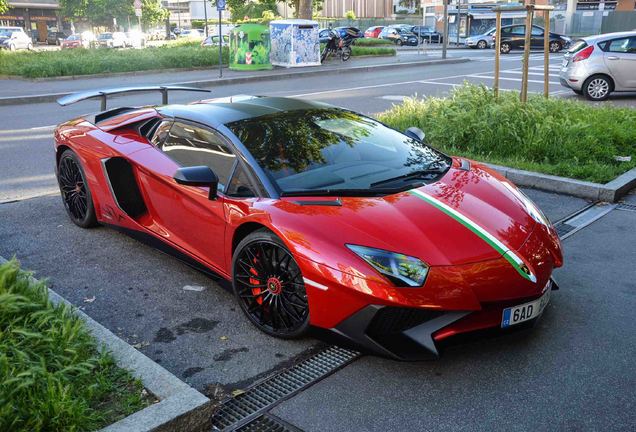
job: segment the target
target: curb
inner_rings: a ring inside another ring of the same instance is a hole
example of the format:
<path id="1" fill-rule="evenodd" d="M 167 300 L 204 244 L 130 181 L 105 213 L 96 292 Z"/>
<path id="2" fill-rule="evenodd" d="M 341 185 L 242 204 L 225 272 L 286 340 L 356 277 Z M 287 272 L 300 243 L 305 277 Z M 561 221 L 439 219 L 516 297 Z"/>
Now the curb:
<path id="1" fill-rule="evenodd" d="M 485 164 L 495 170 L 514 183 L 519 186 L 529 187 L 550 192 L 565 194 L 595 201 L 616 202 L 622 197 L 628 193 L 631 189 L 636 188 L 636 168 L 631 169 L 609 182 L 604 184 L 578 180 L 516 169 L 506 167 L 492 164 Z"/>
<path id="2" fill-rule="evenodd" d="M 161 401 L 152 405 L 104 428 L 101 432 L 124 432 L 133 431 L 137 432 L 179 430 L 198 430 L 209 429 L 209 424 L 214 406 L 207 397 L 192 388 L 162 367 L 115 335 L 109 330 L 91 318 L 77 307 L 49 288 L 48 291 L 51 302 L 55 304 L 68 304 L 84 322 L 98 343 L 106 347 L 113 357 L 119 367 L 129 370 L 133 376 L 140 379 L 145 387 Z M 8 261 L 0 256 L 0 265 Z"/>
<path id="3" fill-rule="evenodd" d="M 212 87 L 262 81 L 272 81 L 318 75 L 336 75 L 348 73 L 353 73 L 368 72 L 372 70 L 378 70 L 393 69 L 396 67 L 410 67 L 445 64 L 451 64 L 469 62 L 469 58 L 460 57 L 451 59 L 440 59 L 416 61 L 399 62 L 375 65 L 358 66 L 347 68 L 314 69 L 306 71 L 300 71 L 266 75 L 253 75 L 237 77 L 203 80 L 186 81 L 167 83 L 162 83 L 165 85 L 175 85 L 199 87 Z M 17 105 L 31 103 L 37 103 L 54 102 L 59 98 L 72 93 L 70 92 L 63 92 L 61 93 L 52 93 L 36 95 L 4 97 L 0 99 L 0 106 Z M 85 78 L 89 79 L 90 75 Z"/>

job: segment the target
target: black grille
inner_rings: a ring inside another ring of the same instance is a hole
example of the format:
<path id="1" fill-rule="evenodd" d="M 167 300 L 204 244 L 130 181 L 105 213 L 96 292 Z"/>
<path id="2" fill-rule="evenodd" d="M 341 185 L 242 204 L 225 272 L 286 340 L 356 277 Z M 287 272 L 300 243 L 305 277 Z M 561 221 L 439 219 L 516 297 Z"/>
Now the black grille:
<path id="1" fill-rule="evenodd" d="M 225 402 L 212 418 L 213 430 L 219 430 L 232 429 L 250 418 L 254 417 L 292 395 L 320 380 L 354 360 L 360 355 L 358 352 L 338 347 L 331 346 L 307 359 L 280 373 L 256 385 L 245 392 Z"/>
<path id="2" fill-rule="evenodd" d="M 270 414 L 265 414 L 238 428 L 236 431 L 245 432 L 301 432 L 301 430 L 290 424 L 281 420 L 277 417 Z"/>
<path id="3" fill-rule="evenodd" d="M 377 312 L 367 329 L 367 333 L 372 337 L 375 336 L 396 334 L 442 315 L 442 312 L 434 310 L 392 307 L 384 307 Z"/>

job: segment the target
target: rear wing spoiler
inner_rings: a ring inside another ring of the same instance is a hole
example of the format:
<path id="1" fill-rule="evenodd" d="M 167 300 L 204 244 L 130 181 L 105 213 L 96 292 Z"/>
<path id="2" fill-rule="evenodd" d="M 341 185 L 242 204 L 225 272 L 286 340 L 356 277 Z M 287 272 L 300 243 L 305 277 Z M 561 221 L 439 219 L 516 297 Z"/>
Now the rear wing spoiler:
<path id="1" fill-rule="evenodd" d="M 128 93 L 141 92 L 146 92 L 159 91 L 162 95 L 162 104 L 165 105 L 168 103 L 168 91 L 175 91 L 210 92 L 209 90 L 194 87 L 178 86 L 151 86 L 125 87 L 87 91 L 69 94 L 58 99 L 57 103 L 62 106 L 66 106 L 72 104 L 85 100 L 96 98 L 101 98 L 101 111 L 105 111 L 107 108 L 107 100 L 108 96 Z"/>

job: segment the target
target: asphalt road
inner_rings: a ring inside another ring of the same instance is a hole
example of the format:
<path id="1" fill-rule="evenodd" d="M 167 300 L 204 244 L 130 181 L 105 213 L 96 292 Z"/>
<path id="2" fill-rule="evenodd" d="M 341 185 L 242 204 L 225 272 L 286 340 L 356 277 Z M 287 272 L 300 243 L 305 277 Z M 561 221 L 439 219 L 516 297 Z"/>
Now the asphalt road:
<path id="1" fill-rule="evenodd" d="M 615 210 L 564 242 L 566 266 L 556 274 L 562 290 L 555 292 L 543 319 L 532 331 L 453 348 L 438 362 L 401 363 L 366 356 L 275 408 L 273 413 L 308 431 L 372 430 L 633 430 L 636 409 L 636 329 L 633 318 L 636 251 L 635 212 Z M 314 350 L 320 342 L 311 338 L 294 342 L 272 339 L 255 330 L 240 313 L 227 289 L 175 260 L 110 229 L 81 230 L 68 221 L 56 192 L 53 170 L 52 125 L 97 107 L 93 101 L 62 109 L 50 103 L 0 107 L 0 201 L 18 200 L 0 205 L 0 256 L 16 256 L 39 277 L 48 277 L 53 288 L 117 334 L 191 385 L 213 396 L 242 387 Z M 442 95 L 464 80 L 489 83 L 492 67 L 488 52 L 472 52 L 475 60 L 470 63 L 397 69 L 393 72 L 350 74 L 239 85 L 213 89 L 215 97 L 236 94 L 291 95 L 319 100 L 372 114 L 386 109 L 406 96 Z M 558 220 L 587 205 L 585 200 L 530 190 L 529 194 L 552 220 Z M 504 88 L 518 88 L 519 54 L 504 58 Z M 154 103 L 156 96 L 121 98 L 120 103 Z M 559 86 L 551 85 L 551 92 L 558 97 L 572 97 Z M 542 61 L 535 54 L 530 67 L 541 67 Z M 541 91 L 543 84 L 531 83 L 530 91 Z M 633 99 L 617 98 L 615 103 L 633 104 Z M 185 93 L 174 100 L 183 102 L 191 100 Z M 626 199 L 636 204 L 636 195 Z"/>

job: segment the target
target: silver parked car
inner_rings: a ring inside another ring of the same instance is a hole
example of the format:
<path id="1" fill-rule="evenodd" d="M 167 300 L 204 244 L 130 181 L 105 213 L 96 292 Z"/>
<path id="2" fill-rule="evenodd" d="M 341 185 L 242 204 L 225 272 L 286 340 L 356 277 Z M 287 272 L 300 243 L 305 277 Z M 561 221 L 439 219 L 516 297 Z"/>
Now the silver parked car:
<path id="1" fill-rule="evenodd" d="M 612 33 L 578 39 L 565 54 L 560 73 L 560 81 L 562 85 L 571 89 L 576 93 L 585 95 L 590 100 L 599 101 L 607 99 L 612 92 L 629 91 L 636 91 L 636 31 Z"/>
<path id="2" fill-rule="evenodd" d="M 494 45 L 493 40 L 493 36 L 497 28 L 494 27 L 482 34 L 470 36 L 465 39 L 465 45 L 471 48 L 477 48 L 482 49 L 489 48 Z"/>

